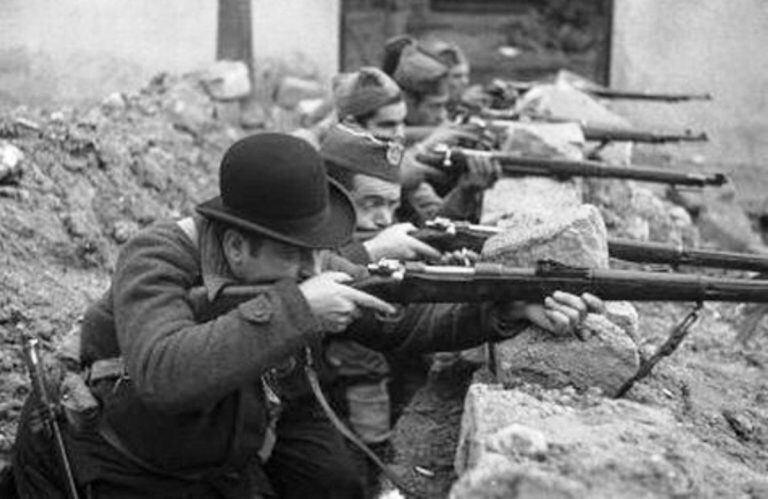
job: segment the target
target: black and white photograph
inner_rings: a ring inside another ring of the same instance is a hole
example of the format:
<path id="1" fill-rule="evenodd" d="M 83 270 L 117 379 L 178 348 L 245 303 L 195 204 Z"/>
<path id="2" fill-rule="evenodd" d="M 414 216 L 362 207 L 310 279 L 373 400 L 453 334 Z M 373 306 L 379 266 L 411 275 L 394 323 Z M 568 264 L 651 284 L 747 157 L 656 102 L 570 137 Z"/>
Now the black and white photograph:
<path id="1" fill-rule="evenodd" d="M 759 0 L 0 0 L 0 499 L 768 499 L 768 49 L 768 1 Z"/>

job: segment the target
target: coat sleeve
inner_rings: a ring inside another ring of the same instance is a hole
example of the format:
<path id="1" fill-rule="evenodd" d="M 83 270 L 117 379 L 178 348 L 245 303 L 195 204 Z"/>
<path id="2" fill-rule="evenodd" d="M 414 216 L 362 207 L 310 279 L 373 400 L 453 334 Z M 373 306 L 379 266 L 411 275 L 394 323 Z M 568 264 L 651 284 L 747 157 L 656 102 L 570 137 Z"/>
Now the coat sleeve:
<path id="1" fill-rule="evenodd" d="M 513 331 L 523 327 L 524 322 L 502 325 L 493 311 L 493 304 L 416 304 L 403 307 L 397 317 L 383 318 L 368 313 L 351 325 L 345 335 L 372 349 L 383 351 L 418 353 L 461 350 L 510 336 Z"/>
<path id="2" fill-rule="evenodd" d="M 245 384 L 255 382 L 260 374 L 321 334 L 319 326 L 295 283 L 281 282 L 265 289 L 263 294 L 208 322 L 198 323 L 188 293 L 199 273 L 196 251 L 189 241 L 172 232 L 149 231 L 139 235 L 127 244 L 119 259 L 113 281 L 113 302 L 118 342 L 130 377 L 137 393 L 145 403 L 165 412 L 204 410 Z"/>

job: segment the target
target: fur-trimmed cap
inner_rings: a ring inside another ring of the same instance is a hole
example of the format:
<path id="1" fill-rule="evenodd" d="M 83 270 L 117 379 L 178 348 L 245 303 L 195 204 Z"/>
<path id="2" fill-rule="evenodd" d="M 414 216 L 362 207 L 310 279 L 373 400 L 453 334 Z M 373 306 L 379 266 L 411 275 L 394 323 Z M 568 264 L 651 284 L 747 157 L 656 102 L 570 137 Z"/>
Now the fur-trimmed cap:
<path id="1" fill-rule="evenodd" d="M 469 64 L 467 57 L 465 55 L 459 46 L 453 43 L 440 40 L 433 40 L 422 43 L 424 50 L 432 54 L 437 58 L 445 65 L 449 68 L 463 64 Z"/>
<path id="2" fill-rule="evenodd" d="M 342 120 L 349 116 L 358 116 L 373 112 L 382 107 L 398 102 L 402 100 L 402 93 L 397 83 L 380 69 L 373 67 L 362 67 L 359 71 L 348 73 L 341 73 L 333 78 L 333 94 L 338 117 Z"/>
<path id="3" fill-rule="evenodd" d="M 435 56 L 412 43 L 403 49 L 396 69 L 393 78 L 404 91 L 421 94 L 439 94 L 445 92 L 445 82 L 450 69 Z"/>

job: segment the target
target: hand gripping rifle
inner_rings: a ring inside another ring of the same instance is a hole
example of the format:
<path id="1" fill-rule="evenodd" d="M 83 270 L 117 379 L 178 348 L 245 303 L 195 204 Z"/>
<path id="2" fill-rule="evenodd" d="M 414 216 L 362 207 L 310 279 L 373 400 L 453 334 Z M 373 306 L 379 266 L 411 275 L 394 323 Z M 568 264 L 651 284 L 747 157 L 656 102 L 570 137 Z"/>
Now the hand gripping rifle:
<path id="1" fill-rule="evenodd" d="M 33 393 L 39 405 L 43 423 L 52 436 L 55 449 L 65 483 L 66 495 L 69 499 L 79 499 L 78 493 L 59 422 L 60 409 L 59 404 L 50 397 L 46 386 L 45 377 L 41 363 L 41 359 L 39 347 L 39 340 L 33 336 L 24 333 L 23 356 L 32 383 Z"/>
<path id="2" fill-rule="evenodd" d="M 608 250 L 611 257 L 630 262 L 664 264 L 677 268 L 682 265 L 768 273 L 768 255 L 706 250 L 653 242 L 645 242 L 619 238 L 608 238 Z M 460 250 L 465 248 L 480 253 L 486 240 L 490 237 L 503 232 L 502 228 L 474 224 L 439 217 L 425 223 L 424 227 L 409 234 L 443 252 L 450 252 Z"/>
<path id="3" fill-rule="evenodd" d="M 528 175 L 567 178 L 574 176 L 623 179 L 700 187 L 709 186 L 722 186 L 727 180 L 723 174 L 706 175 L 695 173 L 681 173 L 658 168 L 613 166 L 600 162 L 594 161 L 531 157 L 501 152 L 477 151 L 469 149 L 442 147 L 427 153 L 422 153 L 415 155 L 418 161 L 447 172 L 461 173 L 467 170 L 469 156 L 484 156 L 498 161 L 504 174 L 510 176 Z"/>

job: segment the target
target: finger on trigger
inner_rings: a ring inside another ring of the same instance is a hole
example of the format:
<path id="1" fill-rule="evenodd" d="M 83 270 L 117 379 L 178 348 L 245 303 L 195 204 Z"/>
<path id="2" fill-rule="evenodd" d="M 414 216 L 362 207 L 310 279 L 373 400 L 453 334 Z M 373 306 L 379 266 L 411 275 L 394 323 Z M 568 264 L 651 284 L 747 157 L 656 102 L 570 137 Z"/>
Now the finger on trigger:
<path id="1" fill-rule="evenodd" d="M 605 303 L 599 298 L 592 294 L 588 293 L 582 293 L 581 297 L 590 309 L 594 310 L 598 313 L 604 313 L 606 310 Z"/>
<path id="2" fill-rule="evenodd" d="M 395 307 L 384 301 L 374 296 L 352 288 L 349 288 L 348 298 L 359 306 L 379 311 L 385 314 L 394 314 L 396 311 Z"/>
<path id="3" fill-rule="evenodd" d="M 344 272 L 332 271 L 328 271 L 321 274 L 327 277 L 334 282 L 341 283 L 348 282 L 352 281 L 352 277 L 348 274 Z"/>
<path id="4" fill-rule="evenodd" d="M 431 258 L 435 259 L 440 258 L 441 254 L 439 251 L 425 243 L 414 238 L 413 239 L 412 249 L 421 255 Z"/>

